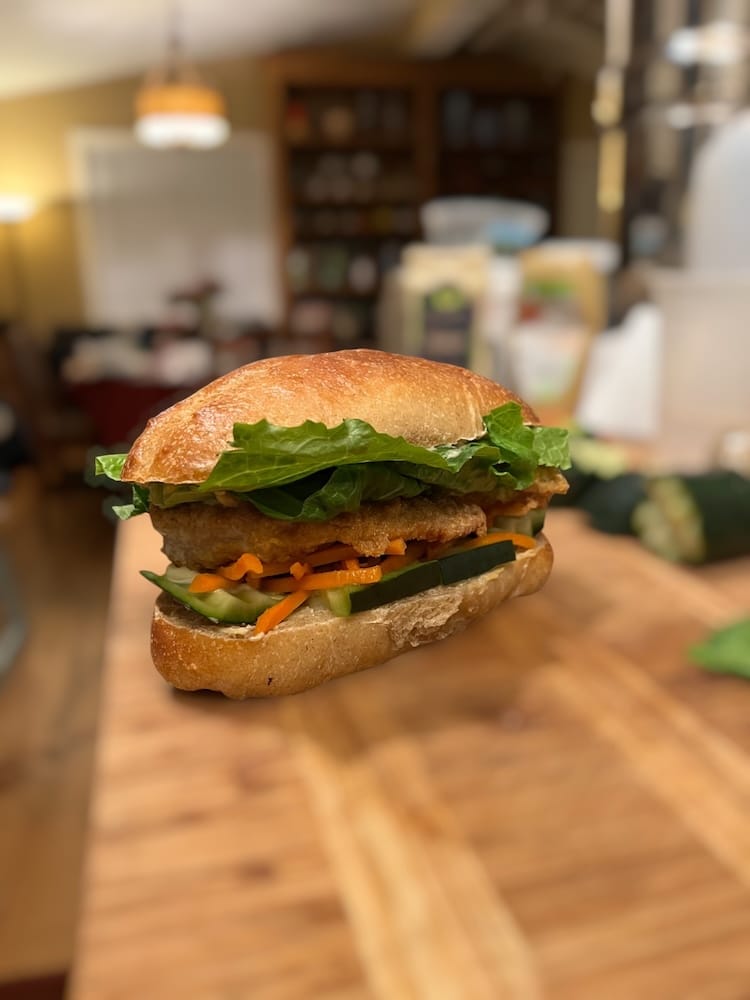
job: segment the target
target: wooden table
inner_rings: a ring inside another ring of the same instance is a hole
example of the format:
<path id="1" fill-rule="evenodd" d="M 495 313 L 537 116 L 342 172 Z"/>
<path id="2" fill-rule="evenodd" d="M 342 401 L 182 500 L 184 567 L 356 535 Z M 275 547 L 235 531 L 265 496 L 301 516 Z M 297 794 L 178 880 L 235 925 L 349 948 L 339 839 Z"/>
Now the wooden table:
<path id="1" fill-rule="evenodd" d="M 460 636 L 294 698 L 235 704 L 215 695 L 173 693 L 149 666 L 147 631 L 154 592 L 136 570 L 164 565 L 146 518 L 122 526 L 117 553 L 86 880 L 71 997 L 75 1000 L 308 1000 L 401 1000 L 532 1000 L 746 1000 L 750 995 L 750 685 L 705 673 L 688 664 L 684 650 L 707 630 L 750 608 L 750 560 L 691 573 L 655 559 L 630 540 L 593 534 L 570 512 L 555 512 L 548 523 L 558 563 L 544 592 L 507 605 Z"/>

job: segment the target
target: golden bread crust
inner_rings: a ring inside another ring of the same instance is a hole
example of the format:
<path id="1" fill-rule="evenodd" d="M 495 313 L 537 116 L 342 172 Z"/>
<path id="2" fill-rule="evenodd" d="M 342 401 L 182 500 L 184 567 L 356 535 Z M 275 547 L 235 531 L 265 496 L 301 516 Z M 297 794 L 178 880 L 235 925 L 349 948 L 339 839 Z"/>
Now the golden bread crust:
<path id="1" fill-rule="evenodd" d="M 204 482 L 222 452 L 228 449 L 234 423 L 253 423 L 263 419 L 281 426 L 296 426 L 309 419 L 333 427 L 348 418 L 360 418 L 377 430 L 426 447 L 476 438 L 483 433 L 482 417 L 494 408 L 512 400 L 521 403 L 526 423 L 539 422 L 531 409 L 509 390 L 464 368 L 372 350 L 352 350 L 322 354 L 268 358 L 240 368 L 220 378 L 151 419 L 131 449 L 122 472 L 123 481 L 143 484 L 154 482 L 173 484 Z"/>

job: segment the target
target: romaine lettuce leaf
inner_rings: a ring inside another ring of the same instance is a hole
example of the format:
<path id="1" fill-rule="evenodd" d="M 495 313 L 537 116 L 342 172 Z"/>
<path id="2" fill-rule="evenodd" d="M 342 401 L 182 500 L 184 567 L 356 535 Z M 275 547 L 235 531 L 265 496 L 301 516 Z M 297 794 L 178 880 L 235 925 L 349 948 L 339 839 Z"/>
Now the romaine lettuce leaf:
<path id="1" fill-rule="evenodd" d="M 458 472 L 478 451 L 488 456 L 493 464 L 503 459 L 497 449 L 483 441 L 433 448 L 426 448 L 374 430 L 367 422 L 349 418 L 333 428 L 327 428 L 324 424 L 308 421 L 294 428 L 279 427 L 264 420 L 252 425 L 236 424 L 231 448 L 221 455 L 202 488 L 210 493 L 218 489 L 242 492 L 287 484 L 324 470 L 349 465 L 377 462 L 406 462 L 412 467 L 424 467 L 452 473 Z"/>
<path id="2" fill-rule="evenodd" d="M 393 466 L 383 463 L 363 463 L 325 471 L 281 487 L 269 487 L 244 494 L 243 499 L 249 501 L 260 511 L 268 516 L 285 520 L 302 521 L 329 520 L 339 514 L 354 511 L 364 502 L 384 501 L 402 497 L 413 497 L 422 493 L 428 488 L 427 484 L 402 474 Z"/>
<path id="3" fill-rule="evenodd" d="M 161 507 L 199 500 L 210 502 L 216 491 L 228 491 L 254 504 L 262 513 L 284 520 L 327 520 L 339 513 L 355 510 L 362 502 L 416 496 L 434 486 L 456 493 L 492 492 L 500 488 L 522 491 L 533 483 L 539 466 L 569 467 L 566 430 L 525 426 L 520 405 L 508 402 L 484 417 L 486 433 L 481 439 L 427 448 L 378 432 L 364 421 L 349 418 L 332 429 L 311 420 L 292 428 L 276 426 L 264 420 L 251 424 L 235 424 L 229 449 L 222 454 L 204 484 L 151 484 L 150 501 Z M 132 504 L 116 509 L 120 517 L 131 516 L 148 508 L 148 489 L 140 486 Z M 101 456 L 96 468 L 118 480 L 125 456 Z"/>
<path id="4" fill-rule="evenodd" d="M 95 461 L 95 475 L 104 475 L 115 481 L 120 481 L 122 469 L 127 458 L 127 454 L 113 454 L 109 455 L 97 455 Z"/>
<path id="5" fill-rule="evenodd" d="M 113 513 L 121 520 L 126 520 L 139 514 L 148 512 L 150 503 L 150 494 L 149 487 L 133 484 L 132 489 L 132 500 L 130 504 L 118 505 L 112 507 Z"/>

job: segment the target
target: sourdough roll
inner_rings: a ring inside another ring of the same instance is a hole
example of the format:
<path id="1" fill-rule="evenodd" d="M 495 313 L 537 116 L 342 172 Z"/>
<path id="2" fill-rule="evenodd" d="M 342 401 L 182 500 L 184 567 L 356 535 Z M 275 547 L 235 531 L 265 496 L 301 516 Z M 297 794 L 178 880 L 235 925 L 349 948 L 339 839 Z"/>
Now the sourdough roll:
<path id="1" fill-rule="evenodd" d="M 151 420 L 127 455 L 102 456 L 98 470 L 133 486 L 133 502 L 116 509 L 122 518 L 149 512 L 170 565 L 161 573 L 142 571 L 161 590 L 152 624 L 152 655 L 157 669 L 174 686 L 188 690 L 211 688 L 236 699 L 296 693 L 330 679 L 377 665 L 407 649 L 447 637 L 510 598 L 532 593 L 544 584 L 552 565 L 552 551 L 541 530 L 549 498 L 568 489 L 560 470 L 568 465 L 566 431 L 541 427 L 531 408 L 504 387 L 460 367 L 368 350 L 266 359 L 228 373 Z"/>
<path id="2" fill-rule="evenodd" d="M 218 690 L 233 699 L 241 699 L 294 694 L 334 678 L 376 666 L 407 650 L 449 637 L 509 599 L 533 593 L 544 584 L 553 565 L 552 549 L 544 535 L 538 535 L 535 547 L 514 561 L 480 576 L 449 586 L 441 586 L 343 619 L 322 608 L 304 608 L 266 635 L 254 636 L 247 626 L 213 625 L 164 593 L 157 600 L 151 631 L 152 656 L 158 669 L 167 681 L 181 690 Z"/>
<path id="3" fill-rule="evenodd" d="M 496 383 L 463 368 L 372 350 L 355 350 L 330 353 L 270 358 L 236 369 L 151 419 L 131 450 L 121 476 L 127 482 L 197 483 L 204 481 L 232 437 L 233 424 L 240 422 L 251 424 L 264 419 L 278 426 L 293 427 L 311 419 L 333 428 L 347 418 L 357 418 L 370 424 L 377 431 L 428 447 L 477 438 L 483 432 L 482 417 L 505 402 L 521 402 L 516 395 Z M 527 404 L 521 404 L 525 421 L 533 424 L 539 422 Z"/>

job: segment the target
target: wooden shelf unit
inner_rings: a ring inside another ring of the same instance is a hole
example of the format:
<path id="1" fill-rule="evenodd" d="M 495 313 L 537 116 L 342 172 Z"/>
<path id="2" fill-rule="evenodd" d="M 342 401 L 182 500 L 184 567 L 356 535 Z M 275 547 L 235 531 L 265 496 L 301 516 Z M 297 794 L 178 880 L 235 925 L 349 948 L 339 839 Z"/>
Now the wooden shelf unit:
<path id="1" fill-rule="evenodd" d="M 286 332 L 294 333 L 313 320 L 299 310 L 318 308 L 317 323 L 328 324 L 337 346 L 356 346 L 374 339 L 376 305 L 383 273 L 397 259 L 400 248 L 420 237 L 419 208 L 438 195 L 491 195 L 535 200 L 549 210 L 554 231 L 558 174 L 559 77 L 491 58 L 426 61 L 384 60 L 316 51 L 274 56 L 265 63 L 272 96 L 277 185 L 276 209 Z M 463 103 L 468 133 L 451 129 Z M 351 275 L 358 259 L 359 280 Z M 327 268 L 329 280 L 319 279 Z M 351 308 L 351 322 L 343 322 Z"/>

